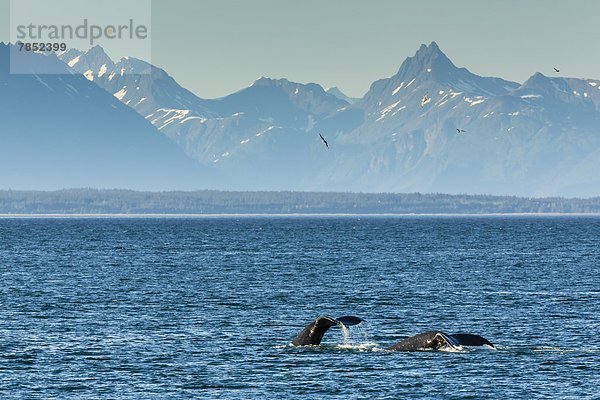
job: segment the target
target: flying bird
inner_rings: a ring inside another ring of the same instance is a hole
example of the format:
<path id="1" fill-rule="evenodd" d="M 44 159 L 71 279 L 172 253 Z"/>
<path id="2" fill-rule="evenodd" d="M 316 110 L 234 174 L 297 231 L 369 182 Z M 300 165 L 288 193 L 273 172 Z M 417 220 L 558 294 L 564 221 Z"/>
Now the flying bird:
<path id="1" fill-rule="evenodd" d="M 456 128 L 457 132 L 457 133 L 461 134 L 459 133 L 465 132 L 467 131 L 462 129 Z"/>
<path id="2" fill-rule="evenodd" d="M 554 72 L 558 72 L 557 73 L 561 71 L 555 67 L 552 68 L 556 71 Z"/>
<path id="3" fill-rule="evenodd" d="M 421 105 L 422 107 L 430 101 L 430 100 L 427 95 L 424 95 L 421 101 Z"/>
<path id="4" fill-rule="evenodd" d="M 328 143 L 325 139 L 320 133 L 319 135 L 320 137 L 323 142 L 328 149 L 329 149 Z"/>

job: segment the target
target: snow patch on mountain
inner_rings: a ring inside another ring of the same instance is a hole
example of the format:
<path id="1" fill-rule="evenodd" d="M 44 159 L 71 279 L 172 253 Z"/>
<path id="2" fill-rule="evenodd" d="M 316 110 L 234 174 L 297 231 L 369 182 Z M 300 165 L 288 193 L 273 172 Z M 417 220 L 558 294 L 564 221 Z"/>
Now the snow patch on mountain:
<path id="1" fill-rule="evenodd" d="M 117 99 L 122 100 L 124 100 L 123 99 L 127 93 L 126 87 L 123 87 L 122 89 L 117 92 L 113 94 Z"/>
<path id="2" fill-rule="evenodd" d="M 105 64 L 103 64 L 100 69 L 98 73 L 98 76 L 99 78 L 103 76 L 107 71 L 107 65 Z"/>
<path id="3" fill-rule="evenodd" d="M 188 110 L 172 109 L 167 109 L 161 108 L 156 111 L 164 113 L 163 115 L 156 119 L 151 122 L 156 125 L 160 125 L 159 130 L 162 130 L 169 125 L 174 122 L 178 120 L 182 123 L 190 113 L 192 111 Z"/>
<path id="4" fill-rule="evenodd" d="M 405 82 L 403 80 L 399 86 L 392 91 L 392 96 L 396 95 L 403 87 Z"/>
<path id="5" fill-rule="evenodd" d="M 81 56 L 79 54 L 78 56 L 74 58 L 67 63 L 68 66 L 72 68 L 73 67 L 79 62 Z"/>
<path id="6" fill-rule="evenodd" d="M 400 102 L 401 101 L 398 101 L 386 107 L 382 110 L 380 112 L 380 117 L 375 120 L 378 121 L 379 121 L 384 119 L 386 115 L 387 114 L 395 108 L 397 107 Z"/>
<path id="7" fill-rule="evenodd" d="M 272 130 L 275 129 L 275 126 L 269 126 L 269 127 L 261 131 L 257 132 L 255 136 L 258 137 L 259 137 Z"/>

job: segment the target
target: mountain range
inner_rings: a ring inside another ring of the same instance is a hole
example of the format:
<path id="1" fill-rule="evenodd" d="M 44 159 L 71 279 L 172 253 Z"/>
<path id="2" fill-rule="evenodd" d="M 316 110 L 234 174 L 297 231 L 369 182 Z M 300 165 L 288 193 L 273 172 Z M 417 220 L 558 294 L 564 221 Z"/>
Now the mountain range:
<path id="1" fill-rule="evenodd" d="M 45 150 L 56 153 L 60 142 L 67 160 L 81 148 L 94 149 L 94 157 L 79 157 L 92 162 L 109 150 L 97 144 L 97 140 L 112 149 L 115 180 L 108 175 L 100 187 L 131 187 L 129 183 L 115 179 L 138 174 L 124 160 L 132 159 L 121 141 L 129 137 L 149 164 L 148 175 L 156 173 L 157 160 L 169 153 L 174 170 L 160 169 L 168 185 L 152 179 L 154 189 L 206 187 L 242 190 L 314 190 L 321 191 L 477 193 L 540 196 L 590 197 L 600 195 L 600 179 L 595 172 L 600 170 L 600 80 L 548 77 L 537 72 L 522 84 L 492 77 L 483 77 L 456 67 L 433 41 L 405 60 L 395 75 L 375 81 L 362 99 L 350 99 L 337 88 L 326 89 L 315 83 L 306 84 L 262 77 L 248 87 L 218 99 L 203 99 L 178 84 L 166 71 L 145 61 L 127 57 L 115 62 L 98 46 L 84 52 L 73 49 L 56 56 L 31 54 L 31 63 L 62 62 L 66 74 L 16 76 L 0 71 L 0 118 L 16 133 L 24 125 L 32 125 L 31 143 L 2 135 L 2 141 L 15 148 L 8 153 L 28 158 L 45 156 Z M 77 184 L 67 180 L 60 167 L 48 187 L 97 186 L 96 182 Z M 1 60 L 5 60 L 8 46 L 2 46 Z M 27 188 L 38 189 L 33 178 Z M 24 167 L 16 161 L 15 173 Z M 326 148 L 319 135 L 324 137 L 330 146 Z M 19 105 L 13 105 L 13 97 L 19 97 Z M 8 83 L 8 91 L 1 87 L 3 81 Z M 48 159 L 50 167 L 58 160 Z M 77 96 L 69 90 L 76 87 Z M 44 113 L 32 115 L 38 109 Z"/>

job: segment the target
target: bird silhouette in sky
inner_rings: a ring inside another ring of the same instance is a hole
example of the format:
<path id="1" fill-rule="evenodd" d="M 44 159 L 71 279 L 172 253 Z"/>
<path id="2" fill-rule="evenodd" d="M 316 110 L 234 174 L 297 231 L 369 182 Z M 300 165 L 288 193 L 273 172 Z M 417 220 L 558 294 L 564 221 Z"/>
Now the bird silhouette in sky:
<path id="1" fill-rule="evenodd" d="M 456 128 L 457 132 L 457 133 L 461 134 L 459 133 L 465 132 L 467 131 L 462 129 Z"/>
<path id="2" fill-rule="evenodd" d="M 320 133 L 319 135 L 320 137 L 323 142 L 328 149 L 329 149 L 329 147 L 328 143 L 325 139 Z"/>
<path id="3" fill-rule="evenodd" d="M 556 71 L 554 72 L 558 72 L 557 73 L 561 71 L 555 67 L 552 68 Z"/>

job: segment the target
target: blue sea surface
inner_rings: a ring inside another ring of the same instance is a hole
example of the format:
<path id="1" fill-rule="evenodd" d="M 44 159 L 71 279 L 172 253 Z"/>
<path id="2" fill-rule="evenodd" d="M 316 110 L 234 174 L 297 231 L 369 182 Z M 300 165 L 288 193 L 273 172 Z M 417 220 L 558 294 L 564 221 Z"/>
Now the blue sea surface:
<path id="1" fill-rule="evenodd" d="M 0 399 L 313 399 L 320 398 L 363 399 L 442 398 L 446 399 L 551 398 L 567 399 L 600 398 L 600 217 L 497 216 L 493 217 L 344 217 L 97 218 L 0 218 Z M 480 334 L 497 345 L 497 349 L 466 349 L 459 351 L 390 352 L 384 349 L 405 337 L 431 329 L 452 333 L 465 332 Z M 320 315 L 355 315 L 367 320 L 346 335 L 335 326 L 327 333 L 321 346 L 293 347 L 289 344 L 298 331 Z"/>

